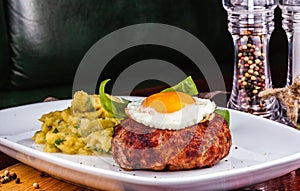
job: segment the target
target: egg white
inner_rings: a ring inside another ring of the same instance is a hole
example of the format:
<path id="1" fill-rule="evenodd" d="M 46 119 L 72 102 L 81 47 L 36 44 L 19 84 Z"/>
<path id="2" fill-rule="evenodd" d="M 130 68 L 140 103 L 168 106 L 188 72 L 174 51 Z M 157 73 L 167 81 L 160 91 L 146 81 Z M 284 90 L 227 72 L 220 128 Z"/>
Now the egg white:
<path id="1" fill-rule="evenodd" d="M 195 103 L 187 106 L 180 110 L 172 113 L 160 113 L 152 108 L 143 108 L 142 105 L 143 100 L 133 102 L 129 103 L 126 109 L 127 116 L 138 122 L 150 127 L 160 129 L 179 130 L 196 124 L 200 122 L 204 119 L 209 117 L 216 109 L 216 104 L 208 99 L 202 99 L 194 97 Z"/>

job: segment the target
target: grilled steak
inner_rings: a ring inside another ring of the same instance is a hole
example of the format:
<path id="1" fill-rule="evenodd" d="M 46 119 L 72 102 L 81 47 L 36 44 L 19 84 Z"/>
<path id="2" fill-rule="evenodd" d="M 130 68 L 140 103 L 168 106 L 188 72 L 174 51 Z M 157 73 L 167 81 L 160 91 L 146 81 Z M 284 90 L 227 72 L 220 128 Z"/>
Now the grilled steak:
<path id="1" fill-rule="evenodd" d="M 179 130 L 162 130 L 148 127 L 129 118 L 125 119 L 117 126 L 116 125 L 112 141 L 112 155 L 115 161 L 123 168 L 127 170 L 143 169 L 159 171 L 164 170 L 183 170 L 200 168 L 213 166 L 223 158 L 228 155 L 232 142 L 230 131 L 227 123 L 219 114 L 214 114 L 213 119 Z"/>

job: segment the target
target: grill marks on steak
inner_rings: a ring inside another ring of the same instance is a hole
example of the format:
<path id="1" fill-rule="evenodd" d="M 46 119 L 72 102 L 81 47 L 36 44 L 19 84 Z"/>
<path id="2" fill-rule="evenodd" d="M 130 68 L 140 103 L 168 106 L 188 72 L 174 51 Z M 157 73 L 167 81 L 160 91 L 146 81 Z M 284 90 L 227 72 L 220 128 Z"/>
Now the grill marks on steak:
<path id="1" fill-rule="evenodd" d="M 116 125 L 112 141 L 112 154 L 115 161 L 123 168 L 129 170 L 137 169 L 160 170 L 183 170 L 206 167 L 213 166 L 228 154 L 232 143 L 230 131 L 227 122 L 219 115 L 216 113 L 212 120 L 197 124 L 181 130 L 162 130 L 148 127 L 129 118 L 124 120 L 117 126 Z"/>

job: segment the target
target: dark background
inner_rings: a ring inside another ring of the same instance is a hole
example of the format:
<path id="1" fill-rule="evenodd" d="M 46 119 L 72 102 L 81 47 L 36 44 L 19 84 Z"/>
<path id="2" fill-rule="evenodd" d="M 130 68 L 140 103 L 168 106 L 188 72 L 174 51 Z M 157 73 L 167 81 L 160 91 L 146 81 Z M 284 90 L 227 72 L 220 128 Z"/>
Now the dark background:
<path id="1" fill-rule="evenodd" d="M 173 25 L 189 32 L 201 40 L 213 54 L 224 76 L 227 91 L 231 90 L 233 71 L 233 44 L 231 36 L 227 29 L 227 13 L 223 8 L 220 0 L 209 0 L 205 1 L 193 0 L 129 0 L 29 0 L 0 0 L 0 108 L 4 108 L 28 103 L 39 102 L 50 95 L 61 99 L 72 98 L 72 84 L 77 67 L 85 54 L 93 44 L 106 35 L 122 27 L 140 23 L 161 23 Z M 119 54 L 110 62 L 101 75 L 99 73 L 99 80 L 110 78 L 114 79 L 123 69 L 137 61 L 150 58 L 162 59 L 175 64 L 190 62 L 185 56 L 164 47 L 152 46 L 143 46 L 129 49 Z M 278 7 L 275 12 L 275 28 L 270 43 L 270 59 L 271 73 L 274 87 L 284 87 L 287 68 L 287 47 L 286 36 L 281 26 L 281 13 Z M 183 70 L 188 71 L 196 79 L 204 84 L 198 84 L 203 92 L 208 90 L 202 75 L 198 73 L 193 73 L 194 69 L 183 66 Z M 163 83 L 150 81 L 137 87 L 159 86 Z"/>

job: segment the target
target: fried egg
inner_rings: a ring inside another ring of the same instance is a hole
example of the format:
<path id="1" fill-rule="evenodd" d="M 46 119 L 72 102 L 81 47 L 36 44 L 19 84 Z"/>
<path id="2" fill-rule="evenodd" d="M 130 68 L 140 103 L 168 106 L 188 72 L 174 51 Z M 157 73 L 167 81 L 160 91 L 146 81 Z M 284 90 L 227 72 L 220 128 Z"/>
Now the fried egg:
<path id="1" fill-rule="evenodd" d="M 196 124 L 208 118 L 215 110 L 216 104 L 208 99 L 202 99 L 195 97 L 193 97 L 185 93 L 179 92 L 159 92 L 161 93 L 154 94 L 144 99 L 137 101 L 132 102 L 127 105 L 126 111 L 127 115 L 138 122 L 150 127 L 160 129 L 179 130 Z"/>

